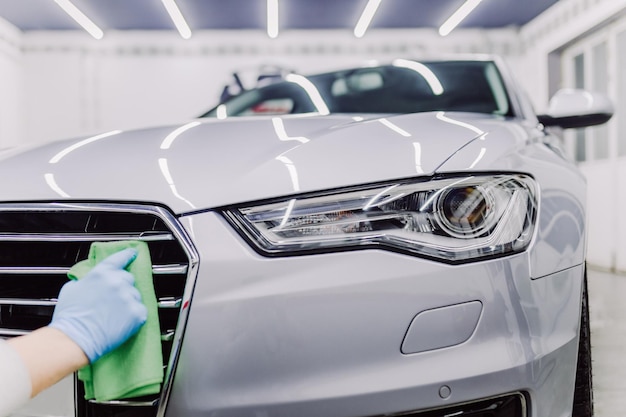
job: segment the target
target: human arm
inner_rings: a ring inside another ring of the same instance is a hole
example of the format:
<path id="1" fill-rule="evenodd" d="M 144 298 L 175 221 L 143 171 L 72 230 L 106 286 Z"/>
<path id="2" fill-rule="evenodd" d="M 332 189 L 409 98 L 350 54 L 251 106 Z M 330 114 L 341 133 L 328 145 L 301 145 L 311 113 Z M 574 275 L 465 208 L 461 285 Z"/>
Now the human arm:
<path id="1" fill-rule="evenodd" d="M 31 391 L 29 397 L 33 397 L 46 388 L 54 384 L 66 376 L 76 371 L 89 363 L 88 358 L 79 346 L 63 332 L 55 328 L 47 326 L 34 331 L 24 336 L 11 339 L 7 342 L 19 355 L 28 372 L 31 383 Z"/>
<path id="2" fill-rule="evenodd" d="M 134 276 L 123 269 L 136 258 L 136 251 L 128 249 L 110 256 L 98 264 L 81 280 L 67 282 L 60 292 L 52 321 L 48 326 L 0 344 L 0 372 L 0 383 L 0 387 L 10 387 L 4 393 L 0 391 L 0 417 L 10 412 L 28 399 L 61 379 L 119 346 L 131 336 L 136 333 L 146 320 L 147 311 L 141 300 L 141 296 L 134 286 Z M 11 378 L 21 381 L 20 388 L 11 386 Z M 25 399 L 23 385 L 25 375 L 29 388 Z"/>
<path id="3" fill-rule="evenodd" d="M 31 382 L 28 370 L 17 351 L 6 341 L 0 339 L 0 417 L 4 417 L 27 401 L 30 397 L 31 391 Z"/>

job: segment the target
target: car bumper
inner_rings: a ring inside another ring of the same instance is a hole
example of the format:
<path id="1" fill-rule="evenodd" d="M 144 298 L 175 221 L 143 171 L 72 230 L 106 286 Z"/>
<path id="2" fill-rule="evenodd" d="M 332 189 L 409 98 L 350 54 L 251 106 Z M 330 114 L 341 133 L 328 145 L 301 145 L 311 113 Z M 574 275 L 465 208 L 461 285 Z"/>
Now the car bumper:
<path id="1" fill-rule="evenodd" d="M 449 407 L 517 392 L 524 393 L 529 415 L 567 416 L 571 411 L 575 373 L 583 266 L 577 266 L 537 279 L 531 279 L 527 253 L 483 262 L 453 266 L 380 250 L 369 250 L 269 259 L 256 254 L 218 214 L 209 212 L 181 218 L 201 257 L 192 302 L 169 399 L 161 406 L 167 416 L 372 416 Z M 477 305 L 469 314 L 477 317 L 467 321 L 455 306 Z M 469 336 L 446 339 L 447 329 L 463 330 Z M 408 328 L 419 349 L 405 349 Z"/>

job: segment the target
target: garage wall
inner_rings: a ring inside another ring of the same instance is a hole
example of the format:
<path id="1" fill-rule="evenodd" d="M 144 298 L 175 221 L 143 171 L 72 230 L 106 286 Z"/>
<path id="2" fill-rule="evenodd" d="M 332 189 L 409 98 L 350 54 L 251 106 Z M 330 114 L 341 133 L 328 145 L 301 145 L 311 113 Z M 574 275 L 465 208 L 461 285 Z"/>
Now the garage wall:
<path id="1" fill-rule="evenodd" d="M 519 69 L 522 74 L 535 74 L 531 77 L 524 77 L 523 82 L 535 102 L 535 106 L 539 109 L 548 101 L 550 91 L 554 91 L 554 86 L 549 85 L 550 75 L 548 71 L 550 66 L 548 62 L 549 57 L 561 54 L 563 50 L 622 17 L 626 11 L 626 0 L 561 0 L 522 28 L 519 33 L 520 46 L 524 58 L 520 63 Z"/>
<path id="2" fill-rule="evenodd" d="M 615 39 L 626 30 L 626 0 L 562 0 L 524 27 L 520 32 L 524 58 L 520 68 L 527 72 L 537 68 L 542 69 L 532 84 L 525 84 L 534 99 L 545 102 L 549 92 L 561 87 L 577 87 L 579 83 L 584 81 L 584 89 L 604 89 L 616 104 L 626 103 L 618 92 L 620 78 L 624 78 L 624 70 L 618 61 L 619 52 Z M 564 132 L 564 141 L 571 157 L 576 159 L 588 182 L 588 263 L 593 267 L 617 271 L 626 272 L 626 219 L 621 213 L 625 198 L 622 191 L 626 186 L 626 155 L 620 155 L 620 136 L 625 136 L 618 129 L 619 120 L 623 118 L 619 109 L 626 110 L 626 106 L 620 105 L 615 115 L 606 127 Z M 585 53 L 584 74 L 575 77 L 574 58 Z M 595 47 L 601 44 L 606 56 L 599 60 L 595 55 Z M 599 63 L 603 67 L 600 81 L 594 71 Z"/>
<path id="3" fill-rule="evenodd" d="M 473 30 L 455 33 L 444 40 L 433 30 L 407 30 L 371 31 L 362 39 L 356 39 L 350 31 L 311 32 L 295 31 L 282 33 L 278 39 L 270 39 L 262 32 L 221 31 L 195 33 L 192 39 L 185 41 L 174 32 L 127 32 L 107 33 L 103 41 L 95 41 L 83 32 L 57 33 L 36 32 L 24 34 L 22 39 L 24 86 L 24 113 L 26 118 L 21 142 L 37 143 L 65 137 L 117 129 L 126 129 L 161 123 L 179 122 L 200 114 L 215 104 L 225 83 L 230 82 L 230 72 L 243 69 L 251 72 L 262 65 L 279 65 L 305 73 L 362 63 L 370 58 L 421 57 L 444 52 L 495 53 L 507 56 L 514 60 L 519 54 L 517 47 L 517 32 L 512 29 L 490 31 Z"/>
<path id="4" fill-rule="evenodd" d="M 21 128 L 22 124 L 21 115 L 21 83 L 22 75 L 21 71 L 22 59 L 22 54 L 20 50 L 21 34 L 18 30 L 2 21 L 0 21 L 0 130 L 0 150 L 4 148 L 16 145 L 21 140 Z"/>

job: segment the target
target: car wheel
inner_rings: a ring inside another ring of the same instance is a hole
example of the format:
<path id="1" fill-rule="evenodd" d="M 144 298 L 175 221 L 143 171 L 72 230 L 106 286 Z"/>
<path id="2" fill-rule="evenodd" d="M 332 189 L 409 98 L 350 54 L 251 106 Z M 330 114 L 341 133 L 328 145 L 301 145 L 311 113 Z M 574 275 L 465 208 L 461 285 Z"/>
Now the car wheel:
<path id="1" fill-rule="evenodd" d="M 589 417 L 593 416 L 592 368 L 590 327 L 587 285 L 587 273 L 585 268 L 581 306 L 581 318 L 577 367 L 572 417 Z"/>

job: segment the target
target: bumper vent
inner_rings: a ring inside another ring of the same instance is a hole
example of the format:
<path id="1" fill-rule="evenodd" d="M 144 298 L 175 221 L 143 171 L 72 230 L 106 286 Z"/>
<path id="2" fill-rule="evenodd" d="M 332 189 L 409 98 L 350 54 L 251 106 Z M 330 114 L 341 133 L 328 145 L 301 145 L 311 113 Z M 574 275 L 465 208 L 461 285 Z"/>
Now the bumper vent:
<path id="1" fill-rule="evenodd" d="M 510 394 L 463 404 L 459 404 L 447 407 L 424 411 L 395 414 L 388 415 L 388 417 L 451 417 L 455 416 L 464 417 L 528 417 L 528 411 L 526 397 L 523 393 L 518 392 Z"/>
<path id="2" fill-rule="evenodd" d="M 0 205 L 0 337 L 11 337 L 25 334 L 49 323 L 61 287 L 67 280 L 67 273 L 71 266 L 87 257 L 91 243 L 96 241 L 143 240 L 148 244 L 153 264 L 153 280 L 158 303 L 165 372 L 165 382 L 160 396 L 133 399 L 102 403 L 84 401 L 82 383 L 78 384 L 76 393 L 77 417 L 114 417 L 132 414 L 137 417 L 162 415 L 171 381 L 171 377 L 182 335 L 183 323 L 186 319 L 187 305 L 190 298 L 197 260 L 197 256 L 180 225 L 170 213 L 159 207 L 117 204 L 52 204 Z"/>

